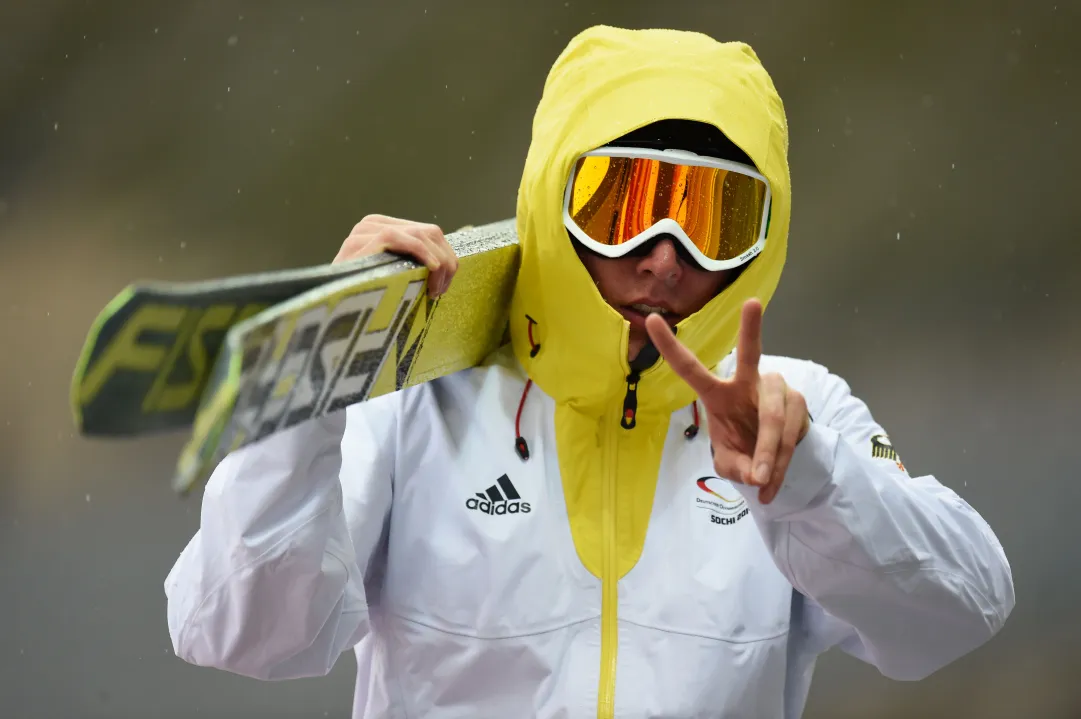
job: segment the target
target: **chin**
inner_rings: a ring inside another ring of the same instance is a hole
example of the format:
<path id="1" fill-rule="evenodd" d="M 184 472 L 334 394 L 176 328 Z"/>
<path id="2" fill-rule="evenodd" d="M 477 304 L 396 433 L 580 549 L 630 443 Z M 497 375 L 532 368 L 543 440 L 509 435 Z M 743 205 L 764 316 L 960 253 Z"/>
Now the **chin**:
<path id="1" fill-rule="evenodd" d="M 648 339 L 648 335 L 645 331 L 632 327 L 630 331 L 628 343 L 628 359 L 633 360 L 647 343 Z"/>

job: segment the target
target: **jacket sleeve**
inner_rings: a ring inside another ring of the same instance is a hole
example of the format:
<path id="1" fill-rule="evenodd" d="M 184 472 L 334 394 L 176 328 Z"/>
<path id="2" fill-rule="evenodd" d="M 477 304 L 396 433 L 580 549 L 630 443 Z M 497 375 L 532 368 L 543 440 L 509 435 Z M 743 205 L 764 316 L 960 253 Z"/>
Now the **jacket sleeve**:
<path id="1" fill-rule="evenodd" d="M 204 489 L 200 526 L 165 580 L 168 626 L 176 655 L 188 662 L 265 680 L 327 675 L 341 653 L 355 645 L 369 630 L 364 575 L 388 518 L 392 491 L 394 417 L 381 398 L 325 417 L 307 421 L 229 454 L 217 467 Z"/>
<path id="2" fill-rule="evenodd" d="M 876 666 L 883 675 L 898 680 L 920 680 L 991 639 L 1003 625 L 1015 602 L 1010 565 L 992 529 L 970 505 L 931 476 L 912 477 L 879 438 L 875 457 L 871 439 L 885 434 L 862 401 L 852 395 L 846 381 L 813 364 L 817 401 L 811 404 L 812 427 L 796 449 L 784 482 L 772 504 L 759 504 L 757 488 L 738 485 L 779 568 L 808 602 L 813 626 L 830 637 L 813 637 L 810 643 L 822 646 L 837 644 L 845 651 Z"/>

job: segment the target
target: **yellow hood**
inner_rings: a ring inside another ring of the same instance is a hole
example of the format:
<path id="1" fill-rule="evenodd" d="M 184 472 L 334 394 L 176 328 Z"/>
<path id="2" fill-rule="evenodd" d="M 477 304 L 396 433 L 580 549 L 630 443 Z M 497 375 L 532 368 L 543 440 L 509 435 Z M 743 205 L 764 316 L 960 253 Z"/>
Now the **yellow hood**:
<path id="1" fill-rule="evenodd" d="M 580 560 L 602 584 L 601 661 L 598 690 L 598 717 L 612 717 L 618 637 L 618 582 L 637 562 L 643 549 L 672 412 L 691 404 L 694 394 L 662 360 L 643 372 L 637 387 L 636 427 L 627 431 L 620 426 L 630 367 L 627 359 L 628 323 L 602 299 L 581 262 L 562 223 L 562 202 L 566 179 L 578 155 L 663 118 L 694 120 L 714 125 L 745 152 L 769 180 L 774 197 L 767 246 L 735 282 L 702 309 L 679 324 L 679 337 L 708 367 L 714 367 L 735 347 L 741 306 L 751 296 L 769 302 L 784 264 L 790 215 L 790 182 L 787 161 L 787 128 L 781 101 L 751 47 L 738 43 L 721 44 L 701 34 L 662 30 L 632 31 L 596 26 L 575 37 L 553 65 L 535 116 L 532 141 L 519 190 L 517 216 L 521 263 L 511 310 L 511 335 L 514 353 L 534 382 L 556 401 L 555 424 L 558 463 L 572 536 Z"/>
<path id="2" fill-rule="evenodd" d="M 588 29 L 573 39 L 551 68 L 534 120 L 533 135 L 518 195 L 517 226 L 521 247 L 521 267 L 512 306 L 511 329 L 514 352 L 534 382 L 558 402 L 594 416 L 622 403 L 626 387 L 628 323 L 605 303 L 576 254 L 561 220 L 562 203 L 566 180 L 577 156 L 662 118 L 696 120 L 716 126 L 753 160 L 770 182 L 773 194 L 772 218 L 766 248 L 732 286 L 678 326 L 679 337 L 711 368 L 735 347 L 741 305 L 748 298 L 757 297 L 767 304 L 777 284 L 784 263 L 790 214 L 790 181 L 787 160 L 787 128 L 782 102 L 753 50 L 743 43 L 720 43 L 700 33 L 665 30 L 626 30 L 602 26 Z M 638 391 L 638 416 L 665 415 L 692 402 L 694 394 L 662 361 L 644 373 Z M 532 357 L 527 316 L 536 321 L 531 333 L 542 348 Z"/>

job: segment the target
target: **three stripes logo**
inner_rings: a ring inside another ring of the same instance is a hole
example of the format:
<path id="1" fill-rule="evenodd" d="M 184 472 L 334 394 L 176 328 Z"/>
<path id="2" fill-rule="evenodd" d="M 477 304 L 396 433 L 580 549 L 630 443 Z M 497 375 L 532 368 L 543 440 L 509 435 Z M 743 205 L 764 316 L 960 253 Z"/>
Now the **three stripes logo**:
<path id="1" fill-rule="evenodd" d="M 466 500 L 466 505 L 468 509 L 491 515 L 501 515 L 523 513 L 528 513 L 532 510 L 530 504 L 521 500 L 521 496 L 507 475 L 505 474 L 498 478 L 496 483 L 483 492 L 477 492 L 475 496 Z"/>

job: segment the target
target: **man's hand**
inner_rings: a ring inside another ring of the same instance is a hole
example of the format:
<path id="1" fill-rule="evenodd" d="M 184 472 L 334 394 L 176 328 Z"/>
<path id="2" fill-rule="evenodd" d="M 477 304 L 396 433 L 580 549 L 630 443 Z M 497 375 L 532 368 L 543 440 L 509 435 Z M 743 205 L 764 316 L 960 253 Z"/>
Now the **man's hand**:
<path id="1" fill-rule="evenodd" d="M 796 446 L 809 430 L 810 420 L 804 396 L 787 386 L 781 375 L 774 373 L 760 376 L 758 366 L 762 351 L 761 329 L 763 308 L 759 300 L 751 299 L 743 305 L 737 352 L 737 367 L 732 379 L 724 380 L 711 373 L 675 335 L 660 316 L 652 315 L 646 319 L 647 330 L 654 345 L 676 373 L 694 389 L 705 411 L 716 471 L 719 476 L 733 481 L 760 487 L 759 501 L 766 505 L 773 500 L 780 488 Z"/>
<path id="2" fill-rule="evenodd" d="M 338 263 L 386 251 L 408 256 L 423 264 L 429 269 L 428 294 L 433 298 L 445 293 L 458 267 L 458 259 L 438 225 L 415 222 L 381 215 L 369 215 L 356 225 L 343 243 L 333 263 Z"/>

